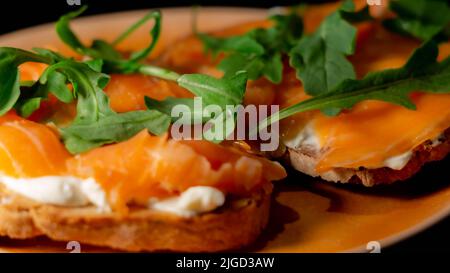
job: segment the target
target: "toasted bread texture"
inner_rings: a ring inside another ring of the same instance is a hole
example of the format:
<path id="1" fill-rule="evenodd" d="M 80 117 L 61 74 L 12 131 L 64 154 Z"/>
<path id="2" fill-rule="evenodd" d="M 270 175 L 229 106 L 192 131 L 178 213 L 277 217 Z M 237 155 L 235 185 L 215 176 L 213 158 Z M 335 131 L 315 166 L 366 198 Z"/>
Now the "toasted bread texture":
<path id="1" fill-rule="evenodd" d="M 228 200 L 225 205 L 216 211 L 189 218 L 142 208 L 132 208 L 127 215 L 100 212 L 94 207 L 64 207 L 39 204 L 0 187 L 0 236 L 6 236 L 17 239 L 25 239 L 44 235 L 56 241 L 76 241 L 90 245 L 101 246 L 126 251 L 164 251 L 187 252 L 213 252 L 237 249 L 253 242 L 267 224 L 270 206 L 270 190 L 261 191 L 249 198 L 242 199 Z"/>
<path id="2" fill-rule="evenodd" d="M 396 170 L 386 167 L 374 169 L 361 168 L 357 169 L 336 168 L 324 173 L 317 173 L 315 167 L 318 161 L 318 152 L 307 149 L 294 149 L 288 148 L 286 154 L 286 159 L 295 169 L 312 176 L 321 178 L 327 181 L 341 183 L 361 184 L 368 187 L 383 184 L 390 184 L 399 181 L 407 180 L 419 171 L 427 163 L 444 159 L 450 152 L 450 129 L 447 129 L 440 138 L 438 144 L 434 144 L 431 140 L 424 142 L 413 150 L 413 155 L 406 165 L 400 170 Z"/>

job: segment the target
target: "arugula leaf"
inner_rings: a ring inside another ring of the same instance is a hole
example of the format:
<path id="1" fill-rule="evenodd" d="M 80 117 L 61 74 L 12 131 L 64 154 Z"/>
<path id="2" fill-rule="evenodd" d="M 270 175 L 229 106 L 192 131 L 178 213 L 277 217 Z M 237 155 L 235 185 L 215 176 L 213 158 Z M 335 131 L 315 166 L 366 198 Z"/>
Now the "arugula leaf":
<path id="1" fill-rule="evenodd" d="M 174 121 L 177 120 L 182 123 L 196 121 L 206 122 L 211 119 L 215 118 L 214 113 L 204 112 L 208 109 L 202 106 L 218 105 L 224 112 L 227 106 L 236 106 L 242 103 L 244 95 L 246 89 L 247 75 L 245 71 L 241 71 L 232 77 L 219 79 L 210 76 L 199 74 L 188 74 L 179 77 L 177 81 L 179 85 L 185 88 L 197 96 L 193 99 L 183 98 L 167 98 L 161 101 L 146 97 L 145 98 L 146 105 L 148 109 L 155 109 L 172 117 L 172 108 L 182 105 L 190 111 L 190 115 L 184 114 L 183 117 L 189 119 L 185 120 L 179 120 L 179 117 L 173 117 Z M 195 104 L 195 99 L 202 98 L 201 105 Z M 200 108 L 195 107 L 198 105 Z"/>
<path id="2" fill-rule="evenodd" d="M 61 18 L 56 27 L 59 34 L 63 40 L 78 52 L 94 58 L 84 62 L 80 62 L 63 56 L 50 50 L 37 48 L 34 53 L 13 49 L 1 48 L 5 58 L 1 58 L 4 69 L 0 74 L 10 81 L 13 77 L 6 72 L 14 71 L 17 75 L 17 67 L 20 63 L 30 61 L 40 61 L 49 65 L 37 82 L 20 85 L 16 76 L 13 86 L 6 84 L 1 86 L 9 87 L 12 91 L 4 93 L 12 96 L 9 109 L 14 105 L 23 116 L 28 116 L 38 109 L 42 100 L 47 98 L 49 92 L 53 93 L 59 100 L 68 103 L 77 98 L 77 114 L 71 125 L 59 129 L 63 140 L 68 150 L 72 153 L 79 153 L 104 144 L 125 140 L 140 131 L 146 129 L 155 134 L 166 132 L 170 124 L 170 116 L 157 110 L 138 111 L 123 113 L 116 113 L 110 107 L 108 98 L 103 91 L 109 80 L 109 76 L 101 72 L 115 70 L 122 73 L 136 72 L 174 81 L 194 94 L 204 98 L 204 102 L 209 105 L 220 105 L 224 110 L 226 105 L 236 105 L 242 103 L 248 75 L 244 72 L 240 72 L 235 75 L 221 79 L 199 74 L 181 75 L 167 69 L 136 63 L 148 55 L 153 48 L 159 36 L 160 22 L 160 12 L 153 12 L 138 22 L 111 44 L 100 40 L 95 40 L 90 48 L 83 45 L 69 27 L 70 20 L 83 12 L 86 8 L 67 14 Z M 122 59 L 114 49 L 115 45 L 150 18 L 155 18 L 155 25 L 151 32 L 153 39 L 149 47 L 131 56 L 128 60 Z M 168 109 L 164 102 L 152 102 L 161 109 Z M 68 88 L 68 82 L 72 85 L 73 91 Z M 28 92 L 20 92 L 21 87 Z M 152 103 L 147 97 L 147 105 Z M 187 105 L 193 102 L 184 101 Z"/>
<path id="3" fill-rule="evenodd" d="M 66 77 L 62 74 L 58 72 L 54 71 L 56 72 L 50 74 L 47 81 L 45 85 L 41 85 L 40 92 L 48 93 L 49 92 L 55 95 L 57 99 L 65 103 L 69 103 L 73 101 L 74 97 L 72 92 L 68 87 L 66 83 L 67 81 Z M 41 96 L 46 97 L 46 93 Z"/>
<path id="4" fill-rule="evenodd" d="M 116 113 L 107 115 L 93 122 L 77 122 L 65 128 L 61 129 L 62 136 L 69 151 L 73 153 L 78 153 L 83 152 L 87 149 L 91 149 L 108 143 L 119 142 L 130 138 L 145 128 L 154 134 L 159 135 L 166 132 L 170 124 L 170 117 L 155 110 L 140 111 L 135 111 L 118 114 Z"/>
<path id="5" fill-rule="evenodd" d="M 147 75 L 156 77 L 162 79 L 173 81 L 177 81 L 177 80 L 181 75 L 175 72 L 168 69 L 150 65 L 141 65 L 138 70 L 138 72 L 144 75 Z"/>
<path id="6" fill-rule="evenodd" d="M 79 10 L 72 12 L 66 14 L 60 17 L 60 18 L 56 24 L 56 31 L 59 37 L 62 41 L 76 52 L 81 55 L 85 56 L 89 56 L 96 59 L 100 59 L 107 60 L 113 62 L 121 60 L 121 54 L 114 49 L 110 44 L 104 41 L 100 40 L 94 40 L 90 47 L 84 45 L 70 28 L 70 21 L 79 16 L 87 10 L 87 6 L 82 6 Z"/>
<path id="7" fill-rule="evenodd" d="M 32 113 L 38 109 L 39 109 L 42 99 L 41 97 L 33 97 L 35 98 L 25 99 L 15 106 L 18 112 L 21 116 L 26 118 L 30 116 Z"/>
<path id="8" fill-rule="evenodd" d="M 157 100 L 151 98 L 146 96 L 145 101 L 146 107 L 151 110 L 154 109 L 171 117 L 173 122 L 177 121 L 181 123 L 195 123 L 198 121 L 205 122 L 209 119 L 203 117 L 203 109 L 195 107 L 194 99 L 186 98 L 179 98 L 169 97 L 161 101 Z M 179 107 L 177 106 L 182 106 L 186 109 L 188 109 L 188 113 L 184 112 L 182 116 L 174 116 L 172 112 L 174 107 Z M 206 113 L 205 116 L 209 116 Z"/>
<path id="9" fill-rule="evenodd" d="M 49 75 L 56 71 L 64 75 L 73 86 L 75 96 L 77 97 L 77 114 L 72 124 L 64 128 L 60 128 L 62 137 L 67 149 L 72 153 L 80 153 L 92 148 L 100 146 L 107 143 L 119 142 L 128 139 L 141 130 L 146 129 L 155 134 L 160 134 L 168 130 L 170 122 L 170 118 L 166 115 L 157 111 L 138 111 L 123 113 L 116 113 L 110 108 L 109 99 L 103 91 L 109 80 L 109 76 L 94 70 L 87 64 L 70 60 L 65 60 L 48 67 L 39 80 L 41 84 L 46 84 L 49 79 Z"/>
<path id="10" fill-rule="evenodd" d="M 103 90 L 109 80 L 109 76 L 100 72 L 104 61 L 97 59 L 81 62 L 66 58 L 50 50 L 44 49 L 34 49 L 38 54 L 14 48 L 0 48 L 0 100 L 3 114 L 14 106 L 22 116 L 27 117 L 40 107 L 40 103 L 48 97 L 48 93 L 52 93 L 63 102 L 68 103 L 77 97 L 77 114 L 72 124 L 64 128 L 60 128 L 61 135 L 68 150 L 73 153 L 79 153 L 104 144 L 126 140 L 145 128 L 154 134 L 166 132 L 170 124 L 170 117 L 156 110 L 138 111 L 123 113 L 115 113 L 110 107 L 108 98 Z M 18 66 L 26 62 L 41 62 L 49 65 L 37 81 L 20 85 Z M 72 83 L 73 91 L 68 88 L 67 83 Z"/>
<path id="11" fill-rule="evenodd" d="M 27 118 L 35 111 L 40 108 L 40 103 L 44 100 L 48 98 L 48 94 L 50 93 L 54 94 L 56 98 L 65 103 L 69 103 L 73 101 L 74 97 L 72 91 L 68 87 L 66 83 L 67 82 L 66 77 L 62 74 L 58 72 L 54 71 L 53 73 L 49 73 L 47 82 L 45 84 L 41 84 L 39 81 L 35 82 L 30 86 L 22 86 L 21 90 L 26 90 L 21 93 L 19 97 L 14 106 L 15 108 L 21 116 Z"/>
<path id="12" fill-rule="evenodd" d="M 70 28 L 70 21 L 75 18 L 82 14 L 87 8 L 87 6 L 83 6 L 77 11 L 71 12 L 61 16 L 55 26 L 56 27 L 56 31 L 62 41 L 68 45 L 78 53 L 84 55 L 89 55 L 97 53 L 95 50 L 90 50 L 87 46 L 86 48 Z"/>
<path id="13" fill-rule="evenodd" d="M 161 13 L 158 11 L 152 11 L 149 13 L 136 23 L 133 25 L 121 35 L 113 42 L 113 46 L 117 44 L 126 37 L 139 27 L 152 18 L 154 21 L 154 25 L 150 31 L 151 41 L 150 45 L 146 48 L 140 51 L 134 52 L 132 53 L 129 62 L 138 62 L 144 59 L 151 53 L 159 39 L 161 26 Z"/>
<path id="14" fill-rule="evenodd" d="M 251 56 L 238 53 L 235 53 L 225 58 L 218 64 L 217 68 L 225 72 L 223 76 L 228 77 L 234 73 L 242 70 L 247 72 L 250 79 L 254 80 L 259 78 L 263 75 L 262 72 L 265 66 L 265 60 L 262 58 L 256 58 L 255 56 Z M 273 79 L 275 77 L 272 75 L 264 75 L 268 80 L 269 78 Z M 277 75 L 282 73 L 278 72 Z"/>
<path id="15" fill-rule="evenodd" d="M 236 105 L 242 103 L 243 98 L 246 87 L 247 75 L 245 71 L 241 71 L 232 77 L 219 79 L 207 75 L 199 74 L 186 74 L 180 77 L 177 81 L 180 86 L 186 88 L 194 94 L 202 98 L 207 105 L 213 104 L 218 105 L 224 108 L 227 105 Z"/>
<path id="16" fill-rule="evenodd" d="M 110 61 L 113 64 L 120 61 L 122 57 L 122 56 L 112 45 L 105 41 L 96 39 L 97 40 L 93 40 L 91 47 L 87 49 L 85 49 L 84 55 L 89 56 L 93 58 L 100 58 L 104 60 Z"/>
<path id="17" fill-rule="evenodd" d="M 221 142 L 226 139 L 229 135 L 233 133 L 236 125 L 236 116 L 234 112 L 227 109 L 222 112 L 216 117 L 212 119 L 205 125 L 207 130 L 203 132 L 203 138 L 207 140 L 217 144 Z"/>
<path id="18" fill-rule="evenodd" d="M 433 40 L 424 43 L 420 48 L 416 49 L 408 61 L 402 68 L 396 69 L 391 69 L 370 73 L 361 80 L 346 80 L 330 92 L 304 101 L 284 109 L 279 112 L 275 115 L 261 122 L 259 129 L 265 128 L 270 124 L 279 120 L 293 115 L 298 113 L 312 110 L 337 109 L 348 109 L 352 107 L 357 103 L 366 100 L 377 100 L 392 103 L 403 106 L 409 109 L 415 109 L 415 105 L 411 101 L 409 97 L 409 93 L 420 90 L 424 92 L 437 93 L 450 93 L 450 56 L 441 62 L 437 62 L 438 50 L 437 43 Z M 341 111 L 331 111 L 336 115 Z"/>
<path id="19" fill-rule="evenodd" d="M 283 69 L 282 60 L 282 54 L 289 52 L 292 47 L 301 36 L 303 31 L 303 24 L 301 18 L 293 12 L 288 15 L 276 15 L 269 18 L 274 21 L 274 26 L 267 29 L 255 29 L 243 35 L 224 38 L 215 37 L 202 33 L 197 34 L 199 38 L 203 43 L 207 51 L 211 51 L 213 55 L 217 55 L 221 51 L 229 54 L 219 63 L 218 68 L 223 71 L 226 77 L 233 77 L 238 71 L 245 70 L 249 79 L 254 80 L 263 76 L 273 83 L 280 83 L 282 79 L 282 73 Z"/>
<path id="20" fill-rule="evenodd" d="M 103 59 L 105 68 L 101 71 L 127 73 L 138 72 L 145 75 L 150 75 L 169 80 L 174 81 L 194 94 L 203 98 L 204 102 L 208 105 L 214 104 L 219 105 L 224 109 L 226 105 L 235 105 L 242 102 L 247 80 L 247 73 L 236 73 L 243 68 L 237 68 L 235 73 L 229 74 L 221 80 L 209 76 L 197 74 L 181 75 L 169 70 L 149 65 L 138 64 L 138 62 L 146 57 L 153 49 L 159 37 L 161 17 L 159 11 L 152 12 L 137 22 L 110 44 L 99 40 L 95 41 L 91 47 L 85 47 L 71 30 L 69 25 L 70 20 L 80 15 L 86 9 L 83 8 L 76 12 L 70 13 L 62 17 L 57 24 L 57 31 L 63 41 L 81 54 L 90 56 L 95 59 Z M 122 41 L 131 33 L 150 19 L 154 19 L 155 23 L 151 31 L 152 42 L 146 49 L 132 54 L 129 60 L 123 60 L 113 48 Z M 264 53 L 264 48 L 256 42 L 247 37 L 243 38 L 238 37 L 225 42 L 225 46 L 232 50 L 238 50 L 245 54 L 253 53 L 260 54 Z M 277 52 L 270 57 L 267 67 L 262 70 L 270 79 L 281 80 L 281 72 L 282 68 L 281 57 Z M 97 118 L 93 113 L 90 119 L 97 120 L 102 114 L 101 108 L 95 109 L 95 105 L 100 106 L 99 102 L 80 102 L 80 97 L 77 108 L 80 116 L 76 118 L 82 120 L 87 119 L 82 111 L 94 113 L 98 113 Z M 173 101 L 158 102 L 147 97 L 147 104 L 157 109 L 168 112 L 168 105 L 174 106 Z M 282 26 L 278 26 L 277 33 L 287 33 L 293 37 L 291 33 L 283 27 L 292 22 L 286 19 Z M 263 37 L 268 41 L 277 36 Z M 80 78 L 73 81 L 68 75 L 69 81 L 78 82 Z M 75 143 L 76 147 L 77 140 L 71 140 L 70 143 Z M 83 143 L 83 147 L 91 145 L 88 143 Z M 98 95 L 100 102 L 105 100 Z M 282 21 L 281 17 L 274 20 Z M 217 42 L 211 38 L 212 43 Z M 260 32 L 258 36 L 264 36 Z M 221 41 L 217 45 L 222 45 Z M 106 112 L 106 116 L 111 114 Z"/>
<path id="21" fill-rule="evenodd" d="M 101 73 L 103 69 L 103 60 L 101 59 L 90 59 L 92 60 L 87 60 L 82 63 L 84 63 L 90 67 L 93 70 L 97 72 Z"/>
<path id="22" fill-rule="evenodd" d="M 307 94 L 315 96 L 326 93 L 333 89 L 346 79 L 354 79 L 356 75 L 352 64 L 348 61 L 346 57 L 354 53 L 357 29 L 348 22 L 347 20 L 354 11 L 355 7 L 352 1 L 346 1 L 340 8 L 325 19 L 314 33 L 303 37 L 294 48 L 290 51 L 290 65 L 296 69 L 298 78 L 301 79 Z"/>
<path id="23" fill-rule="evenodd" d="M 242 104 L 247 82 L 247 75 L 246 71 L 241 71 L 232 77 L 219 79 L 210 76 L 198 74 L 189 74 L 179 77 L 177 81 L 179 85 L 187 89 L 197 96 L 195 99 L 186 99 L 168 98 L 162 101 L 158 101 L 147 97 L 145 98 L 146 104 L 149 109 L 156 109 L 171 116 L 174 108 L 182 104 L 188 113 L 183 112 L 182 117 L 174 117 L 176 122 L 194 124 L 200 122 L 205 123 L 207 130 L 202 130 L 203 138 L 215 143 L 219 143 L 227 138 L 227 136 L 233 132 L 236 124 L 236 114 L 229 111 L 229 106 L 236 106 Z M 210 105 L 216 106 L 220 107 L 220 112 L 205 112 Z M 202 103 L 206 104 L 205 107 L 197 108 L 194 100 L 200 98 L 202 99 Z"/>
<path id="24" fill-rule="evenodd" d="M 60 54 L 51 50 L 43 48 L 33 48 L 33 51 L 37 54 L 41 56 L 49 58 L 52 61 L 49 63 L 53 64 L 67 59 L 69 59 Z"/>
<path id="25" fill-rule="evenodd" d="M 173 117 L 174 121 L 181 123 L 205 123 L 208 129 L 202 132 L 205 139 L 218 143 L 222 141 L 234 130 L 236 122 L 236 115 L 230 112 L 228 107 L 242 104 L 247 82 L 247 75 L 246 71 L 241 71 L 232 77 L 219 79 L 210 76 L 198 74 L 189 74 L 181 76 L 177 79 L 178 84 L 187 89 L 198 97 L 191 99 L 167 98 L 163 101 L 159 101 L 146 97 L 145 100 L 147 108 L 152 109 L 156 109 L 168 115 L 173 116 L 173 108 L 182 105 L 187 112 L 180 113 L 182 117 Z M 205 112 L 210 105 L 220 107 L 220 112 Z M 202 98 L 200 108 L 196 107 L 195 99 Z M 204 108 L 202 104 L 206 104 Z"/>
<path id="26" fill-rule="evenodd" d="M 139 72 L 145 75 L 149 75 L 177 82 L 178 85 L 188 90 L 195 95 L 202 98 L 204 103 L 208 105 L 218 105 L 224 109 L 226 105 L 236 105 L 242 103 L 246 88 L 247 78 L 247 71 L 238 71 L 235 75 L 228 77 L 224 77 L 220 79 L 211 76 L 200 74 L 190 74 L 180 75 L 172 71 L 162 68 L 146 65 L 140 67 Z M 158 107 L 167 108 L 173 105 L 177 101 L 186 104 L 186 100 L 178 100 L 172 99 L 162 105 L 158 102 L 149 98 L 148 101 L 153 106 L 160 104 Z"/>
<path id="27" fill-rule="evenodd" d="M 84 45 L 70 28 L 70 21 L 83 13 L 88 7 L 84 6 L 77 11 L 69 13 L 61 17 L 56 24 L 56 30 L 61 40 L 78 53 L 82 55 L 91 57 L 95 59 L 102 59 L 104 63 L 103 71 L 108 72 L 130 73 L 135 72 L 140 68 L 138 62 L 146 58 L 151 52 L 155 46 L 159 38 L 161 25 L 161 13 L 158 11 L 151 11 L 145 16 L 120 35 L 116 40 L 111 43 L 101 40 L 94 40 L 90 47 Z M 149 20 L 154 19 L 154 25 L 150 32 L 152 38 L 150 43 L 147 47 L 140 51 L 134 52 L 129 59 L 123 58 L 122 54 L 115 49 L 115 46 L 121 42 L 133 32 Z"/>
<path id="28" fill-rule="evenodd" d="M 340 13 L 343 19 L 344 19 L 348 22 L 353 23 L 359 23 L 363 22 L 372 21 L 374 20 L 370 13 L 370 9 L 368 5 L 367 4 L 364 8 L 358 11 L 349 11 L 345 9 L 341 10 Z"/>
<path id="29" fill-rule="evenodd" d="M 20 94 L 20 77 L 18 67 L 21 63 L 30 62 L 51 63 L 51 60 L 47 57 L 38 55 L 24 50 L 6 47 L 2 47 L 0 50 L 0 115 L 3 115 L 13 107 L 19 98 Z"/>
<path id="30" fill-rule="evenodd" d="M 112 111 L 109 107 L 109 101 L 103 89 L 107 84 L 110 76 L 93 70 L 86 64 L 70 60 L 66 60 L 48 67 L 41 76 L 40 81 L 41 84 L 46 84 L 48 80 L 48 76 L 54 71 L 60 72 L 66 76 L 69 82 L 71 82 L 73 86 L 75 94 L 78 100 L 77 107 L 77 115 L 75 121 L 84 122 L 94 121 L 98 120 L 101 116 L 110 114 Z"/>
<path id="31" fill-rule="evenodd" d="M 262 55 L 265 51 L 264 47 L 258 42 L 252 38 L 248 36 L 237 36 L 226 38 L 219 38 L 207 35 L 203 33 L 199 33 L 198 36 L 203 42 L 206 48 L 212 52 L 214 56 L 215 55 L 222 51 L 229 52 L 236 52 L 249 55 L 253 54 Z"/>
<path id="32" fill-rule="evenodd" d="M 145 96 L 145 103 L 148 109 L 155 109 L 159 111 L 168 115 L 171 115 L 172 108 L 178 105 L 183 105 L 189 108 L 190 109 L 194 109 L 194 100 L 189 98 L 183 98 L 169 97 L 163 100 L 158 100 Z"/>
<path id="33" fill-rule="evenodd" d="M 67 85 L 65 76 L 56 71 L 48 75 L 48 80 L 46 84 L 40 84 L 39 82 L 31 81 L 28 83 L 21 82 L 19 92 L 23 89 L 27 92 L 22 92 L 15 102 L 14 107 L 20 115 L 26 118 L 39 108 L 42 101 L 48 98 L 48 94 L 51 93 L 55 95 L 57 99 L 66 103 L 70 103 L 74 99 L 73 94 Z M 37 54 L 30 52 L 26 53 L 36 57 L 38 56 L 46 58 L 46 64 L 52 64 L 66 59 L 65 57 L 48 49 L 36 48 L 34 50 Z M 24 55 L 24 52 L 20 53 Z M 11 52 L 7 54 L 12 54 Z"/>
<path id="34" fill-rule="evenodd" d="M 439 35 L 446 35 L 446 40 L 450 35 L 444 33 L 446 28 L 448 28 L 450 23 L 450 6 L 448 0 L 399 0 L 395 1 L 390 1 L 389 7 L 398 17 L 383 21 L 383 25 L 390 30 L 405 35 L 415 37 L 422 40 L 427 40 Z"/>

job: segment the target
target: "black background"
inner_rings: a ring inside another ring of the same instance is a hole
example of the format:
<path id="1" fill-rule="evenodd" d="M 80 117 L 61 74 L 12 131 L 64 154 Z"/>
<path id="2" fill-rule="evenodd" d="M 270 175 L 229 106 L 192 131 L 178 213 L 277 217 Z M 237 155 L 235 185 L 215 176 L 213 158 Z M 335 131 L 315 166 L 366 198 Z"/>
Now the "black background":
<path id="1" fill-rule="evenodd" d="M 13 0 L 9 0 L 0 2 L 0 33 L 5 33 L 30 26 L 55 21 L 63 14 L 78 8 L 77 6 L 72 6 L 68 5 L 67 0 L 55 0 L 51 1 L 37 0 L 33 1 Z M 81 0 L 81 3 L 89 5 L 89 8 L 85 15 L 137 9 L 144 9 L 160 7 L 187 6 L 197 5 L 220 6 L 237 6 L 260 7 L 268 7 L 298 4 L 300 1 L 270 1 L 262 0 L 258 1 L 236 0 L 227 1 L 199 0 L 195 1 L 181 0 L 161 0 L 157 1 L 153 0 Z M 450 218 L 449 218 L 434 226 L 414 237 L 383 250 L 383 252 L 420 252 L 437 251 L 448 252 L 448 246 L 450 246 Z M 325 0 L 309 1 L 304 1 L 305 2 L 328 2 Z M 448 166 L 448 157 L 444 164 Z"/>
<path id="2" fill-rule="evenodd" d="M 67 3 L 74 0 L 32 0 L 27 1 L 21 0 L 4 0 L 0 2 L 0 33 L 4 33 L 29 26 L 48 22 L 52 22 L 56 20 L 63 14 L 78 8 L 76 5 L 71 6 Z M 194 1 L 190 0 L 79 0 L 82 5 L 88 5 L 89 9 L 83 14 L 85 15 L 137 9 L 145 9 L 161 7 L 188 6 L 197 5 L 220 6 L 238 6 L 261 7 L 285 6 L 298 4 L 300 0 L 281 0 L 277 1 L 267 0 L 210 0 L 198 0 Z M 312 2 L 316 3 L 325 2 L 331 2 L 328 0 L 302 0 L 302 2 Z"/>

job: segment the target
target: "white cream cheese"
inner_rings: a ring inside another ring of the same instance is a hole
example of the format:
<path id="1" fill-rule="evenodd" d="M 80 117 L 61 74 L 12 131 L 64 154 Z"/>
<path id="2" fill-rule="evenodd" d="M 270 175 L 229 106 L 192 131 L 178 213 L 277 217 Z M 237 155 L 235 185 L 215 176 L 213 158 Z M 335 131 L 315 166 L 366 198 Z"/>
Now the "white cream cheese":
<path id="1" fill-rule="evenodd" d="M 215 188 L 206 186 L 196 186 L 188 189 L 176 197 L 172 197 L 164 200 L 158 200 L 153 198 L 149 200 L 149 208 L 161 211 L 173 213 L 181 216 L 188 217 L 194 216 L 200 213 L 203 213 L 211 211 L 223 205 L 225 201 L 225 195 L 219 190 Z"/>
<path id="2" fill-rule="evenodd" d="M 395 170 L 400 170 L 404 168 L 409 161 L 413 155 L 413 151 L 410 150 L 402 154 L 395 156 L 389 158 L 384 161 L 385 166 Z M 440 135 L 433 139 L 431 139 L 431 147 L 436 147 L 443 143 L 442 142 L 443 134 Z"/>
<path id="3" fill-rule="evenodd" d="M 435 138 L 431 140 L 431 146 L 434 147 L 438 146 L 443 143 L 444 135 L 445 134 L 441 134 Z"/>
<path id="4" fill-rule="evenodd" d="M 102 212 L 109 212 L 111 209 L 107 201 L 106 194 L 98 183 L 92 178 L 84 179 L 68 176 L 47 176 L 35 178 L 16 178 L 5 176 L 1 176 L 0 181 L 8 190 L 17 193 L 37 202 L 47 204 L 78 207 L 89 205 L 94 205 Z M 160 200 L 155 198 L 151 198 L 148 203 L 148 208 L 176 214 L 181 216 L 188 217 L 213 210 L 223 205 L 225 201 L 225 195 L 219 190 L 213 187 L 201 186 L 196 186 L 188 189 L 178 196 Z"/>
<path id="5" fill-rule="evenodd" d="M 320 145 L 319 140 L 317 137 L 313 126 L 312 123 L 309 123 L 306 125 L 298 131 L 298 133 L 293 136 L 288 138 L 286 137 L 283 138 L 283 143 L 284 143 L 286 147 L 288 147 L 292 149 L 298 149 L 302 147 L 303 147 L 307 148 L 311 150 L 318 151 L 320 150 Z"/>
<path id="6" fill-rule="evenodd" d="M 16 178 L 5 176 L 1 176 L 0 182 L 9 190 L 17 193 L 37 202 L 48 204 L 66 206 L 83 206 L 92 204 L 103 211 L 110 211 L 110 209 L 106 199 L 106 195 L 96 181 L 92 178 L 84 179 L 68 176 L 46 176 L 34 178 Z"/>
<path id="7" fill-rule="evenodd" d="M 408 151 L 404 153 L 399 155 L 387 158 L 384 162 L 384 166 L 388 167 L 394 170 L 400 170 L 404 168 L 411 158 L 413 154 L 412 151 Z"/>

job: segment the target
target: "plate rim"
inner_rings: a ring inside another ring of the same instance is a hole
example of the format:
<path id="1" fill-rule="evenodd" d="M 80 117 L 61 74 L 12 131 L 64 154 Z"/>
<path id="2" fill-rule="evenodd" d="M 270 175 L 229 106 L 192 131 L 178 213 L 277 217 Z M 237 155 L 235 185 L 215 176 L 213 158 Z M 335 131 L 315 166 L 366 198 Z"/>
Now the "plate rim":
<path id="1" fill-rule="evenodd" d="M 176 7 L 168 7 L 145 9 L 136 9 L 124 11 L 119 11 L 89 15 L 80 17 L 72 20 L 71 22 L 78 24 L 85 24 L 89 22 L 89 21 L 105 19 L 105 18 L 115 16 L 121 15 L 125 17 L 136 15 L 141 15 L 153 10 L 159 10 L 163 12 L 191 12 L 193 7 L 185 6 L 178 6 Z M 211 12 L 222 12 L 225 8 L 226 12 L 239 11 L 262 12 L 269 13 L 272 8 L 243 7 L 225 6 L 201 6 L 198 10 L 198 14 L 202 13 Z M 15 36 L 22 35 L 31 31 L 36 31 L 42 29 L 46 29 L 54 27 L 57 20 L 52 22 L 48 22 L 11 31 L 4 33 L 0 35 L 0 43 L 4 40 L 11 39 Z"/>
<path id="2" fill-rule="evenodd" d="M 444 220 L 450 216 L 450 203 L 447 206 L 428 217 L 423 220 L 419 223 L 401 231 L 383 238 L 383 239 L 376 241 L 380 243 L 382 253 L 382 249 L 393 246 L 396 244 L 408 239 L 425 231 L 435 225 Z M 364 246 L 360 246 L 348 250 L 343 252 L 355 253 L 368 252 L 369 250 Z"/>

